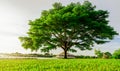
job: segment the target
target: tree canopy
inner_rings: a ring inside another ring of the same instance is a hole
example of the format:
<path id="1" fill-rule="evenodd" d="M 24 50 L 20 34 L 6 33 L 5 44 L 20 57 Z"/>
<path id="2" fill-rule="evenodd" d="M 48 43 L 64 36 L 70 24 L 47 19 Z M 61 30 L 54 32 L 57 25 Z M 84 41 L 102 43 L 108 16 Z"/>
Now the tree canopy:
<path id="1" fill-rule="evenodd" d="M 65 54 L 64 58 L 67 58 L 67 51 L 69 51 L 76 52 L 77 50 L 75 48 L 82 50 L 91 50 L 91 47 L 95 45 L 93 44 L 102 44 L 108 41 L 105 40 L 112 40 L 115 34 L 116 36 L 117 34 L 115 30 L 109 25 L 108 24 L 108 17 L 109 13 L 108 11 L 100 10 L 96 10 L 96 6 L 94 6 L 88 1 L 86 1 L 82 4 L 78 2 L 76 3 L 71 3 L 65 6 L 64 6 L 60 3 L 54 3 L 52 8 L 48 10 L 43 10 L 40 17 L 34 20 L 30 20 L 29 22 L 29 26 L 30 26 L 28 33 L 27 31 L 28 36 L 19 37 L 22 43 L 22 46 L 27 49 L 29 48 L 32 50 L 38 50 L 40 49 L 41 51 L 48 52 L 48 51 L 54 49 L 61 48 L 63 49 Z"/>

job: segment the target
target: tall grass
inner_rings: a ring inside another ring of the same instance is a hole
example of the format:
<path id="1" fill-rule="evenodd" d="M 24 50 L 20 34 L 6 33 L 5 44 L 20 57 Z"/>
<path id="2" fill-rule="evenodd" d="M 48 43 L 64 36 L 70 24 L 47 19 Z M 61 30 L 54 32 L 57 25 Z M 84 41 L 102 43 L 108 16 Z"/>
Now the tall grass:
<path id="1" fill-rule="evenodd" d="M 0 62 L 0 71 L 120 71 L 120 60 L 108 59 L 3 59 L 5 60 L 1 59 Z"/>

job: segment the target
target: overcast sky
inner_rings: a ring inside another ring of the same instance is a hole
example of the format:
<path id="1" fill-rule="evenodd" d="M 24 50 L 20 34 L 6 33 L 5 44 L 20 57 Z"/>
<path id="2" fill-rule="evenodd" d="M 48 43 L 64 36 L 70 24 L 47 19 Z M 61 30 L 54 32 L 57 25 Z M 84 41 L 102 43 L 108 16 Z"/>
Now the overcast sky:
<path id="1" fill-rule="evenodd" d="M 27 31 L 29 27 L 28 24 L 28 20 L 33 20 L 40 17 L 40 14 L 42 10 L 44 10 L 52 8 L 52 4 L 55 2 L 60 2 L 64 5 L 69 4 L 71 2 L 81 2 L 81 3 L 85 0 L 0 0 L 0 53 L 8 52 L 9 53 L 13 52 L 30 53 L 30 50 L 26 50 L 21 47 L 21 44 L 19 40 L 18 39 L 19 36 L 25 36 Z M 109 17 L 109 24 L 120 34 L 120 23 L 119 25 L 120 19 L 120 4 L 120 0 L 88 0 L 93 3 L 92 4 L 97 6 L 97 9 L 108 10 L 110 12 Z M 112 52 L 117 49 L 120 48 L 120 35 L 116 36 L 115 39 L 108 43 L 101 45 L 97 45 L 93 48 L 95 48 L 99 49 L 103 51 L 107 51 Z M 94 54 L 94 51 L 85 51 L 81 52 L 81 51 L 76 54 Z M 60 49 L 56 51 L 53 53 L 57 53 L 60 52 Z"/>

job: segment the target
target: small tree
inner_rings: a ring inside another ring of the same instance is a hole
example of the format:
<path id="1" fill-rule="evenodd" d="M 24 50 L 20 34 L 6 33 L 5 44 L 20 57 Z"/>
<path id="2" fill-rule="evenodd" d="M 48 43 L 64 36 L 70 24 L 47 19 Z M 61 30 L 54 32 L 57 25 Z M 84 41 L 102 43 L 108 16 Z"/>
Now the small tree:
<path id="1" fill-rule="evenodd" d="M 98 58 L 102 58 L 103 57 L 103 53 L 99 50 L 96 50 L 95 48 L 95 56 L 96 54 Z"/>
<path id="2" fill-rule="evenodd" d="M 120 59 L 120 49 L 116 50 L 115 50 L 113 54 L 113 58 L 118 59 Z"/>
<path id="3" fill-rule="evenodd" d="M 33 21 L 29 21 L 30 29 L 29 27 L 28 36 L 26 37 L 20 37 L 19 39 L 21 40 L 22 44 L 23 47 L 27 49 L 29 48 L 32 50 L 37 50 L 41 49 L 44 52 L 48 52 L 48 51 L 53 49 L 62 48 L 64 52 L 64 58 L 67 58 L 67 51 L 77 52 L 75 51 L 78 51 L 73 48 L 77 48 L 81 50 L 91 50 L 91 47 L 94 46 L 95 42 L 97 44 L 102 44 L 106 42 L 106 39 L 113 39 L 114 35 L 117 35 L 113 28 L 108 25 L 108 21 L 107 18 L 109 13 L 108 12 L 108 11 L 101 10 L 97 10 L 95 9 L 96 7 L 92 5 L 89 1 L 85 1 L 83 4 L 77 3 L 70 3 L 69 5 L 65 6 L 64 6 L 60 3 L 55 3 L 53 4 L 53 8 L 48 10 L 44 10 L 41 14 L 41 17 Z"/>
<path id="4" fill-rule="evenodd" d="M 112 56 L 113 55 L 109 52 L 104 52 L 102 58 L 111 58 Z"/>

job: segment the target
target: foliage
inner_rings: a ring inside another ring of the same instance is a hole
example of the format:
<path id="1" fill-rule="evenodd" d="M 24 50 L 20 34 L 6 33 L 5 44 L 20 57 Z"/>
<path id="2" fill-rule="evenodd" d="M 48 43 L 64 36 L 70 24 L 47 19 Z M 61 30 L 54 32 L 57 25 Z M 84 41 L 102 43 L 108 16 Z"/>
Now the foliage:
<path id="1" fill-rule="evenodd" d="M 33 53 L 35 54 L 31 53 L 33 54 L 28 54 L 16 53 L 4 53 L 0 54 L 3 55 L 3 57 L 0 58 L 4 58 L 4 56 L 6 57 L 10 58 L 8 57 L 13 57 L 18 58 L 16 57 L 20 58 L 18 57 L 25 58 L 30 58 L 43 57 L 55 57 L 55 55 L 50 54 L 46 53 L 48 54 L 44 53 L 46 54 L 39 54 Z"/>
<path id="2" fill-rule="evenodd" d="M 113 55 L 109 52 L 104 52 L 102 58 L 111 58 L 112 56 Z"/>
<path id="3" fill-rule="evenodd" d="M 8 60 L 4 59 L 5 60 L 0 59 L 0 71 L 120 71 L 120 60 L 108 59 L 110 60 L 102 59 L 53 59 L 55 60 L 51 59 L 6 59 Z"/>
<path id="4" fill-rule="evenodd" d="M 113 58 L 118 59 L 120 59 L 120 49 L 116 50 L 115 50 L 113 54 Z"/>
<path id="5" fill-rule="evenodd" d="M 75 56 L 75 58 L 86 59 L 94 59 L 98 57 L 94 56 L 87 56 L 82 55 L 78 56 Z"/>
<path id="6" fill-rule="evenodd" d="M 97 10 L 95 9 L 96 7 L 92 5 L 89 1 L 85 1 L 83 4 L 77 3 L 71 3 L 66 6 L 64 6 L 60 3 L 55 3 L 53 4 L 53 8 L 48 10 L 43 10 L 41 14 L 41 17 L 32 21 L 30 19 L 29 23 L 30 29 L 29 27 L 28 36 L 26 37 L 19 37 L 22 43 L 22 46 L 26 49 L 30 48 L 32 51 L 34 50 L 38 51 L 37 50 L 41 49 L 41 51 L 46 52 L 47 52 L 50 50 L 59 48 L 59 47 L 63 49 L 65 54 L 64 58 L 67 58 L 67 51 L 69 51 L 76 52 L 77 50 L 73 48 L 77 48 L 81 50 L 91 50 L 95 43 L 98 44 L 102 44 L 108 41 L 105 40 L 109 40 L 113 39 L 114 35 L 118 35 L 117 34 L 112 27 L 108 25 L 108 21 L 107 18 L 109 13 L 108 12 L 108 11 L 101 10 Z"/>
<path id="7" fill-rule="evenodd" d="M 97 50 L 95 49 L 94 53 L 95 51 L 95 56 L 96 54 L 98 58 L 102 58 L 103 57 L 103 53 L 99 50 Z"/>
<path id="8" fill-rule="evenodd" d="M 101 52 L 100 50 L 96 50 L 95 48 L 95 56 L 96 54 L 98 58 L 111 58 L 112 56 L 113 55 L 109 52 Z"/>

